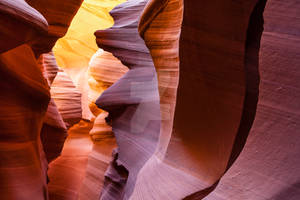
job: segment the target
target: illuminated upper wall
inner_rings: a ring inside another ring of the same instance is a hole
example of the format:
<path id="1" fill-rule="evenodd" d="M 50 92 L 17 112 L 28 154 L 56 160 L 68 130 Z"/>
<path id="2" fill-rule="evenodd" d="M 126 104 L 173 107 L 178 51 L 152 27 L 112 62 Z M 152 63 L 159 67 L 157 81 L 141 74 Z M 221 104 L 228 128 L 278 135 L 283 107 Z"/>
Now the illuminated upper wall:
<path id="1" fill-rule="evenodd" d="M 88 94 L 91 89 L 88 84 L 88 80 L 92 78 L 88 72 L 90 59 L 97 51 L 99 49 L 96 44 L 94 33 L 97 30 L 106 29 L 113 26 L 114 22 L 109 13 L 115 6 L 126 1 L 127 0 L 85 0 L 78 11 L 71 24 L 66 35 L 62 38 L 58 40 L 53 50 L 59 67 L 63 69 L 67 73 L 68 73 L 74 83 L 83 95 L 82 96 L 82 100 L 83 118 L 87 119 L 91 119 L 93 116 L 89 109 L 89 104 L 93 103 L 95 99 L 90 99 Z M 93 91 L 97 93 L 100 94 L 100 91 Z"/>
<path id="2" fill-rule="evenodd" d="M 63 38 L 59 39 L 54 48 L 54 52 L 57 60 L 58 65 L 62 68 L 72 68 L 76 67 L 83 68 L 88 66 L 89 61 L 92 56 L 98 49 L 95 40 L 94 31 L 104 29 L 111 27 L 113 24 L 113 18 L 109 15 L 109 11 L 117 5 L 126 1 L 124 0 L 85 0 L 82 5 L 78 12 L 74 18 L 69 28 L 67 34 Z"/>

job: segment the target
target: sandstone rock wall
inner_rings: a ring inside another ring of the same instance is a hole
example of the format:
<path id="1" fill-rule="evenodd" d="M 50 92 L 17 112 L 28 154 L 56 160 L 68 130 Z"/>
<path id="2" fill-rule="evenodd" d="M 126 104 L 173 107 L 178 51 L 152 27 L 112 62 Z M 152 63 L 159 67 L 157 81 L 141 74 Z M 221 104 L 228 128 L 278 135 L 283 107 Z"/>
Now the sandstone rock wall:
<path id="1" fill-rule="evenodd" d="M 49 10 L 53 11 L 59 8 L 58 2 L 48 1 L 39 2 L 18 0 L 14 1 L 0 0 L 0 24 L 1 29 L 0 40 L 0 63 L 1 76 L 0 81 L 1 95 L 0 106 L 1 112 L 0 116 L 1 122 L 0 127 L 1 131 L 1 152 L 0 183 L 1 199 L 7 200 L 16 199 L 48 199 L 47 174 L 48 162 L 59 156 L 66 134 L 66 127 L 52 98 L 50 102 L 50 86 L 57 72 L 54 61 L 53 55 L 49 54 L 40 56 L 42 52 L 49 52 L 57 39 L 63 35 L 67 29 L 67 27 L 80 4 L 72 4 L 76 1 L 69 1 L 69 5 L 73 5 L 72 9 L 68 9 L 68 13 L 61 13 L 64 17 L 58 17 L 51 14 Z M 57 25 L 56 34 L 53 28 L 48 27 L 54 24 Z M 64 27 L 59 31 L 59 26 Z"/>
<path id="2" fill-rule="evenodd" d="M 286 1 L 268 0 L 263 14 L 264 18 L 264 30 L 261 39 L 259 55 L 259 65 L 258 69 L 260 76 L 259 93 L 256 114 L 245 146 L 242 152 L 236 161 L 221 180 L 218 187 L 206 199 L 210 200 L 229 199 L 244 199 L 249 200 L 255 199 L 259 200 L 268 199 L 288 199 L 295 200 L 300 198 L 299 183 L 299 171 L 300 167 L 299 156 L 299 140 L 297 139 L 299 135 L 299 79 L 299 29 L 300 23 L 299 18 L 294 16 L 299 16 L 299 1 Z"/>
<path id="3" fill-rule="evenodd" d="M 24 44 L 0 55 L 0 86 L 1 90 L 0 97 L 0 124 L 1 128 L 0 135 L 1 139 L 0 152 L 1 161 L 0 168 L 0 185 L 1 199 L 7 200 L 14 199 L 25 200 L 29 198 L 48 199 L 46 174 L 47 172 L 47 161 L 43 149 L 40 137 L 40 132 L 42 128 L 44 115 L 45 115 L 50 98 L 48 84 L 44 78 L 35 58 L 32 50 L 28 45 Z"/>
<path id="4" fill-rule="evenodd" d="M 95 199 L 114 200 L 129 199 L 140 200 L 163 199 L 252 200 L 283 199 L 296 200 L 300 199 L 299 182 L 300 167 L 299 152 L 299 112 L 300 106 L 299 85 L 300 9 L 298 0 L 242 0 L 238 1 L 222 0 L 122 0 L 61 0 L 0 0 L 0 199 L 8 200 L 47 199 L 56 200 Z"/>

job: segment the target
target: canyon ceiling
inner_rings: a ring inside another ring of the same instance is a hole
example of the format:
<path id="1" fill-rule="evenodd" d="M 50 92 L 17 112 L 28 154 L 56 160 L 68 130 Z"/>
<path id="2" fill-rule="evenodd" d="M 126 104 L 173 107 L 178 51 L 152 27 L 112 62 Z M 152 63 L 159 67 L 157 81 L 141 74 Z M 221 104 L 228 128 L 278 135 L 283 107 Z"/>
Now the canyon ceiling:
<path id="1" fill-rule="evenodd" d="M 300 200 L 300 0 L 0 0 L 0 200 L 164 200 Z"/>

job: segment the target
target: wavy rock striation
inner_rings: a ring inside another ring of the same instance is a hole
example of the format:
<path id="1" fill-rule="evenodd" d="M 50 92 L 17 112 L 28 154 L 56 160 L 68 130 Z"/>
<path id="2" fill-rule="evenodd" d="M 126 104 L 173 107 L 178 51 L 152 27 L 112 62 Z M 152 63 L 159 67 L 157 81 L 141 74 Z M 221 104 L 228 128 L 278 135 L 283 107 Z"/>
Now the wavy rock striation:
<path id="1" fill-rule="evenodd" d="M 102 93 L 125 74 L 129 70 L 121 62 L 110 53 L 99 49 L 93 56 L 89 64 L 89 85 L 90 89 L 89 93 L 91 101 L 89 106 L 92 112 L 97 117 L 93 122 L 93 127 L 89 133 L 93 142 L 93 146 L 89 156 L 86 168 L 86 174 L 80 189 L 80 199 L 99 199 L 104 182 L 105 171 L 106 171 L 111 161 L 111 157 L 113 150 L 117 146 L 114 134 L 111 125 L 107 124 L 106 119 L 108 117 L 108 113 L 98 108 L 94 103 L 101 93 Z"/>
<path id="2" fill-rule="evenodd" d="M 134 189 L 136 179 L 139 171 L 154 152 L 158 141 L 160 126 L 160 118 L 158 90 L 156 72 L 149 52 L 144 42 L 140 37 L 137 29 L 139 17 L 147 1 L 139 1 L 131 0 L 116 7 L 110 13 L 116 22 L 112 28 L 102 31 L 98 31 L 95 33 L 99 47 L 109 51 L 130 69 L 124 76 L 104 92 L 102 94 L 96 102 L 99 107 L 109 112 L 108 120 L 112 125 L 112 129 L 115 135 L 118 146 L 118 151 L 114 153 L 115 158 L 112 163 L 106 174 L 106 179 L 102 192 L 101 199 L 129 199 L 130 196 Z"/>
<path id="3" fill-rule="evenodd" d="M 0 0 L 0 24 L 1 28 L 0 39 L 0 63 L 1 76 L 0 85 L 1 91 L 0 106 L 1 112 L 0 116 L 1 122 L 0 127 L 1 131 L 0 180 L 0 185 L 1 199 L 7 200 L 14 199 L 48 199 L 47 176 L 47 159 L 50 161 L 59 155 L 65 136 L 66 128 L 58 111 L 53 100 L 50 101 L 50 94 L 49 87 L 55 76 L 57 69 L 47 62 L 54 58 L 52 54 L 44 55 L 37 62 L 37 59 L 42 52 L 49 52 L 57 39 L 64 34 L 68 27 L 68 22 L 71 22 L 72 14 L 68 17 L 58 17 L 51 14 L 48 10 L 57 10 L 59 3 L 56 1 L 26 1 L 18 0 L 14 1 Z M 58 29 L 52 29 L 53 23 L 62 27 L 60 34 Z M 76 5 L 71 9 L 68 8 L 68 12 L 75 13 L 71 10 L 76 9 Z M 34 8 L 28 5 L 35 5 Z M 61 16 L 66 16 L 62 12 Z M 59 136 L 55 135 L 59 132 Z"/>
<path id="4" fill-rule="evenodd" d="M 80 121 L 82 115 L 81 102 L 81 93 L 77 90 L 72 81 L 66 73 L 62 71 L 58 72 L 58 73 L 51 86 L 51 95 L 57 105 L 59 111 L 65 123 L 67 128 L 69 128 Z"/>
<path id="5" fill-rule="evenodd" d="M 89 67 L 88 71 L 89 77 L 88 84 L 90 89 L 89 94 L 89 98 L 91 101 L 89 105 L 90 109 L 96 117 L 100 112 L 101 112 L 97 106 L 95 108 L 95 102 L 100 95 L 109 87 L 121 78 L 129 69 L 123 65 L 119 60 L 110 53 L 99 49 L 92 57 L 89 63 Z"/>
<path id="6" fill-rule="evenodd" d="M 280 199 L 299 200 L 300 196 L 299 186 L 300 178 L 299 142 L 300 116 L 299 67 L 300 27 L 299 2 L 295 0 L 238 0 L 129 0 L 109 12 L 116 5 L 125 0 L 13 0 L 0 0 L 0 199 L 6 200 L 49 199 L 57 200 L 94 199 L 114 200 L 129 199 L 137 200 L 162 199 L 253 200 Z M 97 45 L 106 51 L 97 48 L 93 34 L 95 30 L 110 27 L 115 19 L 114 27 L 95 32 Z M 65 71 L 60 70 L 51 51 L 55 44 L 54 51 L 59 64 Z M 75 20 L 68 32 L 69 25 L 77 12 Z M 68 130 L 69 136 L 65 142 Z M 62 40 L 56 41 L 66 35 Z"/>
<path id="7" fill-rule="evenodd" d="M 244 111 L 245 107 L 256 106 L 255 101 L 257 97 L 253 83 L 258 79 L 258 75 L 254 73 L 246 78 L 246 72 L 257 69 L 258 64 L 257 59 L 258 49 L 255 45 L 259 42 L 261 30 L 253 33 L 249 33 L 250 19 L 257 2 L 246 2 L 242 4 L 238 2 L 226 1 L 219 2 L 213 1 L 153 1 L 149 2 L 142 16 L 139 29 L 152 55 L 159 78 L 162 119 L 162 125 L 160 137 L 160 143 L 155 155 L 148 162 L 138 176 L 137 186 L 131 199 L 143 199 L 145 195 L 155 199 L 200 199 L 207 195 L 216 185 L 225 172 L 231 165 L 243 147 L 242 138 L 247 136 L 253 115 Z M 177 17 L 182 13 L 182 6 L 184 2 L 184 8 L 183 23 L 180 27 L 181 19 Z M 179 81 L 175 114 L 174 114 L 178 77 Z M 262 3 L 257 21 L 263 10 L 264 4 Z M 178 47 L 180 55 L 180 61 L 178 64 Z M 169 185 L 163 190 L 159 189 L 164 185 Z M 158 192 L 154 194 L 148 192 L 153 190 Z M 179 184 L 183 185 L 180 189 L 176 189 Z M 170 116 L 164 115 L 165 109 Z M 247 38 L 254 37 L 253 41 Z M 174 128 L 172 125 L 174 115 Z M 178 40 L 181 28 L 181 36 Z M 177 76 L 180 69 L 180 77 Z M 214 14 L 210 11 L 214 9 Z M 246 118 L 246 122 L 242 121 Z"/>
<path id="8" fill-rule="evenodd" d="M 87 172 L 87 166 L 89 155 L 92 149 L 92 142 L 89 137 L 88 133 L 93 125 L 92 123 L 87 121 L 82 120 L 70 128 L 68 132 L 68 136 L 65 142 L 64 147 L 60 156 L 54 161 L 49 164 L 49 169 L 48 173 L 50 181 L 48 184 L 49 194 L 50 200 L 75 200 L 80 199 L 80 189 Z"/>
<path id="9" fill-rule="evenodd" d="M 65 123 L 59 111 L 52 96 L 45 116 L 44 121 L 43 127 L 41 133 L 41 138 L 43 146 L 48 162 L 50 162 L 59 156 L 62 150 L 65 140 L 67 136 L 67 128 Z M 54 56 L 52 52 L 46 54 L 42 54 L 38 60 L 38 62 L 41 66 L 43 72 L 43 76 L 47 79 L 50 88 L 59 70 Z M 72 108 L 69 105 L 68 108 Z"/>
<path id="10" fill-rule="evenodd" d="M 95 117 L 89 108 L 90 103 L 94 102 L 89 98 L 90 94 L 90 89 L 88 84 L 89 76 L 88 71 L 90 58 L 91 59 L 98 49 L 93 33 L 97 30 L 111 27 L 113 24 L 113 20 L 109 13 L 112 8 L 124 1 L 125 0 L 85 0 L 75 16 L 65 36 L 59 40 L 57 42 L 53 49 L 55 55 L 59 66 L 69 75 L 75 85 L 83 95 L 82 96 L 82 116 L 84 119 L 91 120 L 95 118 Z"/>
<path id="11" fill-rule="evenodd" d="M 81 95 L 75 87 L 70 79 L 67 74 L 63 72 L 57 65 L 53 52 L 50 52 L 46 54 L 42 54 L 38 60 L 38 62 L 43 72 L 43 76 L 47 79 L 49 87 L 51 87 L 51 93 L 52 97 L 47 109 L 46 115 L 44 119 L 44 123 L 41 134 L 41 138 L 48 162 L 50 162 L 59 156 L 62 150 L 65 140 L 67 136 L 67 130 L 76 123 L 80 121 L 81 117 Z"/>
<path id="12" fill-rule="evenodd" d="M 237 160 L 224 176 L 215 191 L 206 198 L 208 200 L 231 199 L 236 200 L 241 199 L 250 200 L 255 199 L 259 200 L 268 199 L 280 200 L 281 199 L 288 199 L 295 200 L 300 198 L 299 181 L 300 183 L 300 163 L 299 154 L 300 150 L 299 137 L 300 120 L 299 110 L 300 106 L 299 85 L 300 78 L 299 67 L 299 56 L 300 38 L 300 34 L 299 30 L 300 26 L 299 2 L 291 0 L 287 1 L 268 0 L 264 12 L 264 29 L 261 40 L 259 55 L 259 67 L 260 79 L 258 103 L 255 118 L 244 149 Z M 258 23 L 253 23 L 253 26 L 257 27 Z"/>

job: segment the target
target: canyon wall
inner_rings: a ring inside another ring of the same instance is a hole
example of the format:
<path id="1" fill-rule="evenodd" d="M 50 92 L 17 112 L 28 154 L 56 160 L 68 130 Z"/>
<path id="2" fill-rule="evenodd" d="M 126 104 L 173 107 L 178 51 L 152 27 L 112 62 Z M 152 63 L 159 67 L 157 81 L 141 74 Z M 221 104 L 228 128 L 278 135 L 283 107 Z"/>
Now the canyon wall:
<path id="1" fill-rule="evenodd" d="M 260 76 L 259 93 L 256 114 L 245 146 L 242 152 L 236 161 L 223 177 L 215 191 L 205 199 L 211 200 L 236 199 L 256 200 L 271 199 L 277 200 L 282 199 L 296 200 L 300 198 L 299 175 L 300 164 L 299 157 L 299 126 L 299 110 L 300 106 L 299 85 L 299 60 L 300 34 L 299 30 L 300 23 L 298 10 L 299 10 L 299 1 L 288 1 L 268 0 L 263 14 L 264 18 L 264 30 L 261 39 L 259 55 L 259 65 L 258 69 Z M 251 26 L 257 26 L 256 23 Z"/>
<path id="2" fill-rule="evenodd" d="M 47 174 L 48 162 L 59 156 L 61 150 L 66 136 L 66 126 L 62 118 L 54 101 L 50 96 L 50 86 L 54 80 L 58 69 L 56 68 L 53 55 L 41 55 L 50 52 L 57 39 L 65 34 L 67 27 L 80 5 L 82 1 L 68 1 L 67 7 L 72 6 L 65 11 L 59 12 L 59 9 L 64 9 L 58 2 L 48 1 L 26 1 L 21 0 L 13 1 L 4 0 L 0 2 L 1 28 L 0 63 L 1 76 L 0 80 L 1 94 L 0 102 L 1 116 L 0 132 L 1 142 L 1 153 L 0 182 L 1 199 L 16 199 L 20 200 L 35 199 L 49 199 L 47 182 L 48 182 Z"/>
<path id="3" fill-rule="evenodd" d="M 238 1 L 222 0 L 114 0 L 69 0 L 63 1 L 51 0 L 0 0 L 0 199 L 9 200 L 45 199 L 62 200 L 90 199 L 117 200 L 123 199 L 142 200 L 161 199 L 254 200 L 281 199 L 298 200 L 300 196 L 299 182 L 300 166 L 299 154 L 300 104 L 299 87 L 300 7 L 299 0 L 242 0 Z"/>

